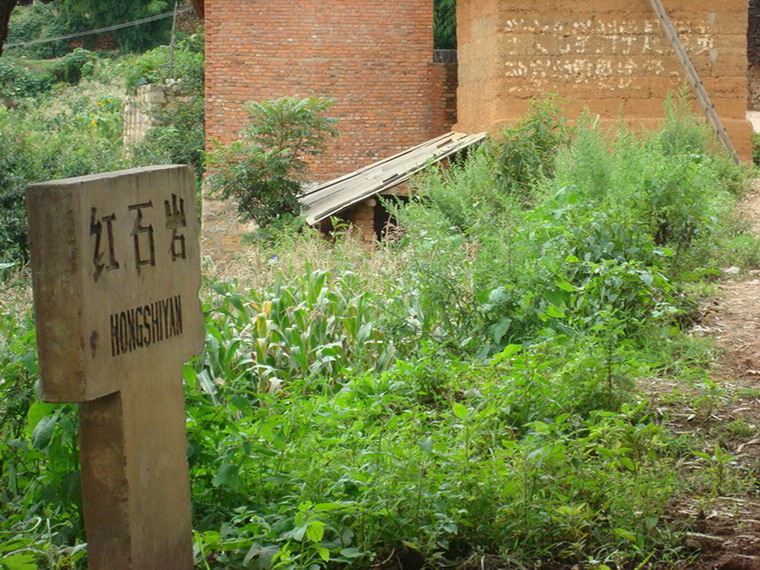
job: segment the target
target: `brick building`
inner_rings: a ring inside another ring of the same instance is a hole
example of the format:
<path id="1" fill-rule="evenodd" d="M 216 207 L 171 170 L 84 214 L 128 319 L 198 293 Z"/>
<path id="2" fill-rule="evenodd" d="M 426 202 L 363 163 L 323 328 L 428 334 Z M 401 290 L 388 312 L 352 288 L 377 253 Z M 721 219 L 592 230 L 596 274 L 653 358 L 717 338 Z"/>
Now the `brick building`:
<path id="1" fill-rule="evenodd" d="M 272 99 L 290 95 L 331 97 L 337 101 L 330 115 L 338 118 L 339 135 L 326 155 L 317 159 L 313 169 L 320 180 L 327 180 L 349 172 L 447 132 L 454 122 L 455 65 L 434 62 L 433 29 L 433 0 L 247 0 L 206 0 L 204 5 L 207 48 L 207 131 L 209 139 L 232 141 L 247 119 L 241 105 L 248 101 Z"/>
<path id="2" fill-rule="evenodd" d="M 433 63 L 433 0 L 204 0 L 192 0 L 205 14 L 207 41 L 207 130 L 209 138 L 232 141 L 246 120 L 242 103 L 291 95 L 317 95 L 335 98 L 340 135 L 328 154 L 314 166 L 319 180 L 328 180 L 445 133 L 459 116 L 455 129 L 465 132 L 493 131 L 522 117 L 531 99 L 547 92 L 561 95 L 567 116 L 576 117 L 585 108 L 612 122 L 623 116 L 636 126 L 654 126 L 663 116 L 663 98 L 683 81 L 684 73 L 662 32 L 648 0 L 598 0 L 590 3 L 571 0 L 458 0 L 459 84 L 456 113 L 450 107 L 457 79 L 451 64 Z M 751 128 L 747 120 L 747 0 L 715 0 L 711 2 L 663 0 L 741 158 L 750 159 Z"/>

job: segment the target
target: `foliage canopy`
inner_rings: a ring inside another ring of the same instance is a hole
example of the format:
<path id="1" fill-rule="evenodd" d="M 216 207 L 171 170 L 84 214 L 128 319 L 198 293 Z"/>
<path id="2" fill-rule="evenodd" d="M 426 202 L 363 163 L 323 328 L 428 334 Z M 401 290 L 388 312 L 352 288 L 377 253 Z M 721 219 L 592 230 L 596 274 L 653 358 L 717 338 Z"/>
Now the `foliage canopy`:
<path id="1" fill-rule="evenodd" d="M 270 101 L 249 103 L 245 108 L 250 118 L 250 124 L 241 131 L 239 140 L 227 146 L 220 145 L 208 155 L 208 162 L 213 169 L 209 177 L 209 186 L 225 198 L 233 197 L 238 202 L 238 211 L 242 219 L 254 219 L 262 228 L 285 216 L 297 216 L 300 212 L 299 196 L 305 183 L 309 181 L 309 157 L 316 156 L 323 152 L 330 137 L 338 136 L 333 126 L 336 121 L 323 115 L 333 104 L 332 100 L 314 97 L 303 99 L 287 97 Z"/>
<path id="2" fill-rule="evenodd" d="M 457 45 L 456 30 L 456 0 L 435 0 L 434 33 L 434 42 L 436 49 L 456 49 Z"/>
<path id="3" fill-rule="evenodd" d="M 76 31 L 105 27 L 116 24 L 120 24 L 163 13 L 172 9 L 173 3 L 168 0 L 132 0 L 128 2 L 116 0 L 57 0 L 62 16 L 69 30 Z M 125 52 L 141 51 L 168 42 L 171 25 L 171 18 L 142 24 L 138 26 L 114 31 L 114 39 L 121 50 Z"/>
<path id="4" fill-rule="evenodd" d="M 131 22 L 170 11 L 175 3 L 169 0 L 135 0 L 127 2 L 115 0 L 52 0 L 47 2 L 35 1 L 27 6 L 20 6 L 13 11 L 9 24 L 8 43 L 20 43 L 108 27 L 113 25 Z M 109 32 L 121 52 L 140 52 L 168 42 L 172 23 L 170 17 L 138 25 Z M 12 49 L 12 54 L 38 58 L 60 57 L 71 50 L 70 42 L 55 41 Z M 95 49 L 101 36 L 84 36 L 81 40 L 82 47 Z"/>

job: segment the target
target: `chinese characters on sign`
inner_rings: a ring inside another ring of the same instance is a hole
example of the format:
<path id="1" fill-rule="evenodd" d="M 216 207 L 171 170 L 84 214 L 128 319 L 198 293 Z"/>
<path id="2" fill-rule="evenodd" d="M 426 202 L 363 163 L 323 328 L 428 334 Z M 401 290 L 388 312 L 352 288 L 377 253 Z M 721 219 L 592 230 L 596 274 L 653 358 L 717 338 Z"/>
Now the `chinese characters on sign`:
<path id="1" fill-rule="evenodd" d="M 93 278 L 97 282 L 105 271 L 116 271 L 123 267 L 118 258 L 115 240 L 126 236 L 114 236 L 114 226 L 118 216 L 131 216 L 132 229 L 130 233 L 133 252 L 132 260 L 138 272 L 145 266 L 156 267 L 156 227 L 172 231 L 168 236 L 169 250 L 172 261 L 187 260 L 185 236 L 182 230 L 187 226 L 184 199 L 172 193 L 170 199 L 164 201 L 162 224 L 155 224 L 158 214 L 152 200 L 143 203 L 129 204 L 124 212 L 112 212 L 102 216 L 95 207 L 91 207 L 90 222 L 90 235 L 92 239 L 92 248 Z"/>

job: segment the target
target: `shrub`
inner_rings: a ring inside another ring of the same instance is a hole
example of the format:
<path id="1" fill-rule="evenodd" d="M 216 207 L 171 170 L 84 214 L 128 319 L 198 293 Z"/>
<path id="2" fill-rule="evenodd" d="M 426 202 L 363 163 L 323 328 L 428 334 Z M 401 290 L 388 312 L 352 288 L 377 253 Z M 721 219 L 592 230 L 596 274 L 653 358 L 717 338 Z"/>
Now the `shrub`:
<path id="1" fill-rule="evenodd" d="M 496 178 L 502 189 L 515 194 L 525 201 L 529 198 L 534 187 L 542 177 L 552 175 L 554 168 L 554 159 L 561 145 L 568 141 L 568 128 L 558 109 L 551 100 L 540 100 L 532 103 L 530 112 L 514 127 L 502 131 L 492 144 L 492 153 Z"/>
<path id="2" fill-rule="evenodd" d="M 36 96 L 49 90 L 52 83 L 52 77 L 38 74 L 28 68 L 17 63 L 7 57 L 2 57 L 0 60 L 0 98 L 4 98 L 12 100 L 17 100 L 23 98 Z"/>
<path id="3" fill-rule="evenodd" d="M 34 152 L 28 140 L 21 134 L 10 128 L 2 128 L 2 114 L 0 110 L 0 262 L 8 262 L 18 260 L 25 261 L 28 257 L 28 242 L 26 226 L 24 202 L 24 188 L 28 182 L 38 177 L 38 166 L 33 159 Z"/>
<path id="4" fill-rule="evenodd" d="M 42 2 L 37 0 L 25 6 L 19 5 L 13 10 L 9 26 L 8 44 L 24 43 L 40 39 L 62 36 L 70 31 L 61 17 L 59 2 Z M 70 50 L 68 44 L 63 41 L 41 43 L 23 47 L 9 48 L 8 53 L 14 55 L 38 59 L 48 59 L 62 56 Z"/>
<path id="5" fill-rule="evenodd" d="M 148 84 L 180 83 L 185 93 L 202 95 L 204 82 L 204 36 L 201 32 L 192 35 L 178 43 L 172 55 L 168 46 L 160 46 L 139 56 L 127 71 L 126 78 L 126 84 L 129 91 L 133 92 L 138 86 Z"/>
<path id="6" fill-rule="evenodd" d="M 145 139 L 131 150 L 133 163 L 137 165 L 158 164 L 188 164 L 194 167 L 199 186 L 204 169 L 205 126 L 204 83 L 204 34 L 195 34 L 179 43 L 172 58 L 166 45 L 141 55 L 129 69 L 126 83 L 129 91 L 134 92 L 138 86 L 146 84 L 177 85 L 183 95 L 158 112 L 153 117 L 159 124 L 148 132 Z"/>
<path id="7" fill-rule="evenodd" d="M 59 60 L 53 70 L 53 75 L 56 80 L 74 85 L 78 84 L 83 77 L 92 74 L 94 68 L 95 54 L 87 49 L 77 48 L 72 52 L 67 54 Z"/>
<path id="8" fill-rule="evenodd" d="M 94 102 L 86 98 L 73 101 L 62 111 L 50 117 L 35 112 L 29 107 L 13 112 L 0 111 L 0 261 L 26 261 L 28 257 L 27 233 L 25 220 L 24 199 L 25 186 L 32 183 L 117 169 L 124 166 L 121 150 L 121 100 L 101 98 Z"/>
<path id="9" fill-rule="evenodd" d="M 723 185 L 731 192 L 739 194 L 745 189 L 749 175 L 748 169 L 737 168 L 733 157 L 726 152 L 702 117 L 694 116 L 695 100 L 691 89 L 687 84 L 680 89 L 669 94 L 665 102 L 665 112 L 666 120 L 661 130 L 650 138 L 661 146 L 666 156 L 690 155 L 702 157 L 712 163 L 711 167 L 722 180 Z"/>
<path id="10" fill-rule="evenodd" d="M 575 130 L 571 141 L 559 132 L 555 114 L 542 112 L 521 122 L 531 127 L 514 129 L 506 141 L 494 143 L 486 154 L 477 152 L 463 165 L 455 165 L 445 171 L 433 171 L 418 179 L 420 198 L 398 212 L 405 236 L 400 245 L 407 261 L 388 309 L 407 317 L 393 329 L 401 353 L 424 338 L 438 341 L 443 352 L 487 356 L 512 343 L 524 343 L 542 329 L 563 333 L 600 335 L 613 344 L 639 330 L 644 322 L 687 320 L 695 305 L 682 299 L 678 283 L 684 276 L 712 270 L 718 251 L 753 259 L 753 238 L 744 235 L 740 242 L 731 212 L 735 199 L 728 185 L 737 170 L 701 145 L 701 127 L 692 115 L 672 112 L 664 131 L 641 139 L 622 126 L 608 134 L 583 121 Z"/>
<path id="11" fill-rule="evenodd" d="M 209 177 L 209 184 L 212 190 L 226 198 L 232 197 L 237 201 L 239 214 L 242 219 L 254 219 L 262 228 L 285 215 L 299 215 L 301 206 L 298 198 L 303 184 L 308 181 L 308 157 L 318 155 L 324 151 L 328 137 L 338 135 L 333 128 L 335 120 L 321 116 L 333 104 L 332 100 L 314 97 L 305 99 L 288 97 L 277 100 L 249 103 L 246 107 L 251 122 L 241 133 L 241 139 L 227 146 L 219 146 L 207 156 L 210 165 L 215 169 Z"/>
<path id="12" fill-rule="evenodd" d="M 704 121 L 697 120 L 694 114 L 694 97 L 689 86 L 685 84 L 678 90 L 670 93 L 666 98 L 664 105 L 666 120 L 662 129 L 652 137 L 658 141 L 666 155 L 692 154 L 703 155 L 707 154 L 713 141 L 709 130 Z"/>
<path id="13" fill-rule="evenodd" d="M 677 125 L 671 125 L 669 119 L 663 131 L 642 140 L 622 126 L 614 132 L 611 140 L 597 129 L 582 129 L 570 146 L 559 153 L 554 187 L 571 189 L 577 204 L 567 212 L 578 216 L 572 225 L 587 229 L 588 211 L 603 211 L 619 229 L 629 235 L 627 248 L 633 248 L 630 255 L 645 256 L 647 250 L 642 248 L 644 240 L 670 251 L 675 255 L 658 256 L 659 261 L 649 258 L 648 263 L 668 263 L 671 269 L 688 267 L 707 262 L 718 243 L 718 237 L 734 225 L 731 214 L 734 186 L 743 176 L 739 167 L 697 146 L 701 126 L 692 114 L 690 123 L 683 117 L 677 117 Z"/>
<path id="14" fill-rule="evenodd" d="M 205 144 L 204 113 L 204 99 L 200 96 L 190 96 L 176 101 L 159 111 L 155 117 L 159 122 L 159 126 L 152 128 L 146 135 L 145 139 L 132 149 L 133 162 L 138 165 L 159 164 L 187 164 L 192 165 L 199 180 L 204 170 L 204 156 L 203 152 Z"/>

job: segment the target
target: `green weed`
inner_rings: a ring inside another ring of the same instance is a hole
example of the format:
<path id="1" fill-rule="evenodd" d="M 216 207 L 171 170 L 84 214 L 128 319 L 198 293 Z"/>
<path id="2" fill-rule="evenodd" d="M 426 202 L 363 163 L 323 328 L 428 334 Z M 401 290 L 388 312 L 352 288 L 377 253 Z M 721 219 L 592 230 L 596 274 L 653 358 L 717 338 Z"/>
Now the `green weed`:
<path id="1" fill-rule="evenodd" d="M 196 566 L 201 567 L 313 568 L 341 566 L 369 567 L 393 558 L 436 568 L 486 555 L 520 568 L 542 563 L 630 568 L 683 563 L 681 528 L 667 510 L 670 501 L 694 489 L 711 496 L 743 490 L 743 474 L 730 453 L 675 435 L 660 422 L 659 411 L 635 392 L 636 379 L 664 377 L 677 388 L 660 400 L 674 405 L 685 401 L 705 418 L 725 402 L 726 392 L 708 376 L 713 346 L 688 334 L 699 296 L 710 293 L 717 268 L 740 258 L 750 264 L 757 246 L 731 214 L 737 195 L 726 163 L 713 156 L 697 125 L 675 108 L 664 132 L 639 139 L 623 127 L 605 134 L 592 124 L 581 124 L 569 139 L 552 109 L 545 108 L 502 141 L 445 170 L 432 171 L 416 180 L 420 195 L 398 211 L 401 239 L 370 253 L 338 235 L 332 245 L 308 231 L 286 230 L 268 240 L 256 239 L 231 269 L 206 262 L 207 276 L 202 293 L 207 335 L 205 355 L 184 367 Z M 73 407 L 37 403 L 33 388 L 38 376 L 31 317 L 16 315 L 5 301 L 0 316 L 0 537 L 0 563 L 82 566 L 83 540 L 79 511 L 76 423 Z M 103 123 L 87 135 L 102 141 L 118 121 L 118 102 L 102 101 Z M 39 140 L 12 136 L 14 153 L 1 155 L 16 176 L 27 175 L 18 153 Z M 61 155 L 70 166 L 86 168 L 88 156 Z M 725 429 L 738 437 L 749 429 L 737 422 Z M 77 112 L 78 122 L 93 108 L 84 101 Z M 65 132 L 62 118 L 49 126 L 51 133 Z"/>
<path id="2" fill-rule="evenodd" d="M 732 437 L 740 439 L 748 439 L 758 432 L 757 426 L 750 424 L 745 418 L 739 418 L 728 423 L 725 427 L 725 431 Z"/>

